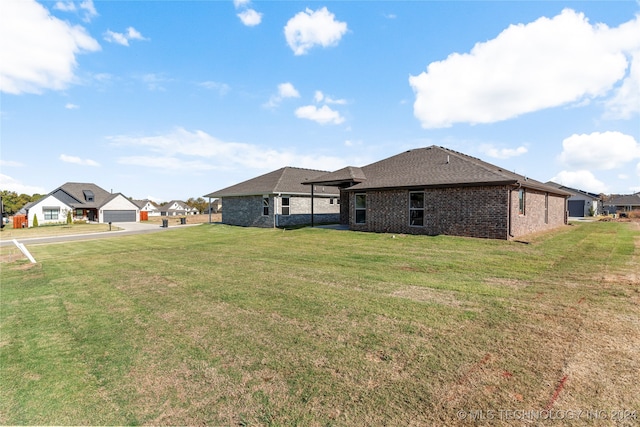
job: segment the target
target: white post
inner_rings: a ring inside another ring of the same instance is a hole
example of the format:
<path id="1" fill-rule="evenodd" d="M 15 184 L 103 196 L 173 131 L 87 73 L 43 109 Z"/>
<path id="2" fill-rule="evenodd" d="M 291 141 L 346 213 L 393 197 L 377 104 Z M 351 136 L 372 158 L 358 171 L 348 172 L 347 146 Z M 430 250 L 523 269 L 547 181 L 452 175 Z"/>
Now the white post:
<path id="1" fill-rule="evenodd" d="M 15 239 L 13 239 L 14 244 L 18 247 L 24 255 L 28 258 L 31 263 L 36 263 L 36 261 L 24 245 L 25 244 L 20 243 Z"/>

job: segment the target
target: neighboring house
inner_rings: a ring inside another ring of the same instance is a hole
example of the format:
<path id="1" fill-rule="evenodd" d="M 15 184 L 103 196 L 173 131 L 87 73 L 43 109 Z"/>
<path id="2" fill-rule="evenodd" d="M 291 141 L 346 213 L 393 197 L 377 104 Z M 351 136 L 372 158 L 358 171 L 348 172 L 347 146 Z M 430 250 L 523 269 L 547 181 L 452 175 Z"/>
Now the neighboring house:
<path id="1" fill-rule="evenodd" d="M 602 214 L 603 210 L 603 203 L 600 195 L 564 186 L 553 181 L 549 181 L 545 184 L 568 192 L 572 194 L 568 199 L 568 217 L 579 217 L 596 216 Z"/>
<path id="2" fill-rule="evenodd" d="M 212 201 L 210 201 L 209 206 L 205 212 L 203 213 L 218 213 L 222 212 L 222 199 L 216 199 Z"/>
<path id="3" fill-rule="evenodd" d="M 133 200 L 133 201 L 139 208 L 141 212 L 147 212 L 148 217 L 149 216 L 160 216 L 160 211 L 158 207 L 155 203 L 150 200 L 146 199 L 142 200 Z"/>
<path id="4" fill-rule="evenodd" d="M 29 226 L 33 226 L 34 216 L 37 216 L 39 225 L 47 224 L 62 223 L 66 222 L 68 211 L 74 220 L 84 220 L 101 223 L 116 222 L 137 222 L 140 218 L 139 208 L 130 200 L 120 193 L 111 194 L 93 183 L 66 183 L 35 202 L 28 204 L 23 208 L 28 219 Z"/>
<path id="5" fill-rule="evenodd" d="M 604 209 L 609 213 L 613 214 L 614 213 L 629 212 L 635 210 L 640 210 L 640 193 L 636 193 L 629 195 L 612 195 L 606 200 Z"/>
<path id="6" fill-rule="evenodd" d="M 159 207 L 160 215 L 163 216 L 172 216 L 195 215 L 199 213 L 196 209 L 189 206 L 185 203 L 177 200 L 173 200 Z"/>
<path id="7" fill-rule="evenodd" d="M 224 205 L 222 212 L 222 223 L 232 225 L 266 227 L 280 227 L 312 224 L 312 212 L 315 223 L 339 223 L 339 190 L 334 187 L 303 185 L 303 182 L 316 178 L 327 173 L 327 171 L 314 170 L 291 167 L 285 167 L 280 169 L 214 192 L 204 196 L 210 198 L 221 198 Z M 312 192 L 314 202 L 312 206 Z"/>
<path id="8" fill-rule="evenodd" d="M 306 181 L 307 185 L 340 187 L 341 201 L 341 223 L 356 231 L 383 232 L 434 235 L 440 234 L 501 239 L 513 239 L 526 234 L 557 228 L 567 223 L 567 197 L 572 195 L 568 192 L 542 183 L 464 154 L 438 146 L 433 146 L 426 148 L 414 149 L 360 168 L 350 167 Z"/>

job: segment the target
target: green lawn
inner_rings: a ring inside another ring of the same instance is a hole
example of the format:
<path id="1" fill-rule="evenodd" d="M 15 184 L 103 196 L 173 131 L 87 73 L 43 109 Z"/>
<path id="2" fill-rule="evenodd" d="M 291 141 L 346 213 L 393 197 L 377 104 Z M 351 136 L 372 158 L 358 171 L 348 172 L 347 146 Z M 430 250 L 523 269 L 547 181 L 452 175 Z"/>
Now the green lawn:
<path id="1" fill-rule="evenodd" d="M 289 231 L 204 225 L 163 233 L 64 244 L 27 246 L 39 263 L 20 261 L 1 264 L 0 315 L 0 424 L 306 425 L 472 425 L 476 416 L 480 425 L 512 424 L 507 410 L 531 411 L 529 417 L 546 409 L 565 411 L 630 411 L 620 413 L 631 426 L 640 420 L 640 230 L 635 223 L 584 223 L 533 238 L 529 244 L 442 236 L 428 237 L 305 229 Z M 544 425 L 610 425 L 611 419 L 592 419 L 585 412 L 578 418 Z"/>

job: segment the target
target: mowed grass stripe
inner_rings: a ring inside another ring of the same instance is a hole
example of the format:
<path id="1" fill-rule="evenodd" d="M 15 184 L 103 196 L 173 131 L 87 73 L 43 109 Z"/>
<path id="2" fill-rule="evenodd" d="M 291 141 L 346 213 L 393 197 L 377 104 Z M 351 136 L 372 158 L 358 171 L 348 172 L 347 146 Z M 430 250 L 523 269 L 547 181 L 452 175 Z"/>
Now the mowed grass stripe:
<path id="1" fill-rule="evenodd" d="M 556 404 L 638 406 L 638 384 L 629 381 L 638 365 L 637 348 L 628 345 L 586 358 L 574 352 L 578 342 L 593 342 L 603 328 L 590 319 L 623 314 L 621 328 L 606 331 L 607 343 L 622 337 L 632 343 L 638 340 L 637 280 L 619 284 L 613 277 L 628 277 L 638 250 L 634 243 L 638 231 L 624 224 L 586 224 L 534 238 L 529 244 L 439 236 L 429 237 L 343 232 L 322 229 L 272 230 L 206 225 L 163 233 L 89 242 L 29 247 L 39 262 L 34 268 L 20 262 L 2 266 L 2 399 L 0 415 L 4 424 L 227 424 L 286 425 L 456 424 L 458 409 L 541 409 L 547 406 L 559 379 L 568 372 L 567 389 L 574 401 L 560 396 Z M 613 355 L 624 361 L 621 377 L 588 382 L 580 373 Z M 609 380 L 628 389 L 600 402 L 591 390 Z M 55 344 L 46 357 L 40 357 L 43 342 Z M 58 387 L 71 392 L 58 397 Z"/>

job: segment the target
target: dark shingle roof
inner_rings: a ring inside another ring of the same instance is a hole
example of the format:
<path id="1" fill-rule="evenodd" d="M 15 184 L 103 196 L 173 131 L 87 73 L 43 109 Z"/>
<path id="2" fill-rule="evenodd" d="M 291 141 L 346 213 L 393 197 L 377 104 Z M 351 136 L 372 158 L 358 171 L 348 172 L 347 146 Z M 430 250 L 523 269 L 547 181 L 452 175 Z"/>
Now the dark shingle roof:
<path id="1" fill-rule="evenodd" d="M 350 181 L 355 184 L 348 189 L 352 191 L 372 189 L 397 188 L 440 187 L 468 185 L 505 185 L 520 184 L 525 187 L 534 188 L 562 195 L 570 195 L 566 191 L 548 186 L 538 181 L 522 176 L 481 160 L 446 148 L 435 146 L 425 148 L 413 149 L 360 168 L 346 168 L 318 178 L 311 182 L 335 183 L 349 181 L 348 172 L 358 172 L 357 178 Z"/>
<path id="2" fill-rule="evenodd" d="M 366 180 L 366 177 L 362 169 L 358 167 L 349 166 L 339 170 L 322 175 L 309 181 L 311 183 L 322 185 L 339 185 L 343 183 L 347 183 L 362 182 Z"/>
<path id="3" fill-rule="evenodd" d="M 97 185 L 90 183 L 80 183 L 68 182 L 58 188 L 49 194 L 52 195 L 71 206 L 75 207 L 94 208 L 98 208 L 108 202 L 119 194 L 113 194 L 106 191 Z M 88 196 L 93 195 L 93 200 L 88 200 Z"/>
<path id="4" fill-rule="evenodd" d="M 552 181 L 548 181 L 544 184 L 546 185 L 566 191 L 573 195 L 580 196 L 587 196 L 593 199 L 600 199 L 600 196 L 598 194 L 592 193 L 577 189 L 565 186 L 561 184 Z"/>
<path id="5" fill-rule="evenodd" d="M 311 190 L 309 186 L 303 185 L 303 182 L 310 180 L 322 175 L 327 174 L 327 171 L 315 170 L 290 167 L 285 167 L 226 188 L 213 192 L 203 197 L 222 197 L 241 196 L 271 194 L 310 194 Z M 320 187 L 315 189 L 315 194 L 339 194 L 338 188 L 332 187 Z"/>
<path id="6" fill-rule="evenodd" d="M 640 196 L 637 194 L 630 195 L 613 195 L 607 200 L 606 204 L 610 206 L 640 206 Z"/>

